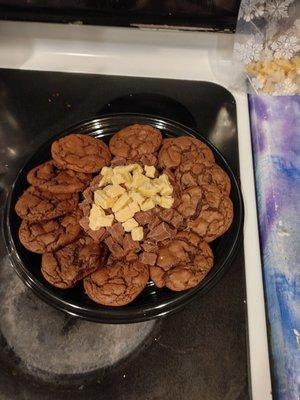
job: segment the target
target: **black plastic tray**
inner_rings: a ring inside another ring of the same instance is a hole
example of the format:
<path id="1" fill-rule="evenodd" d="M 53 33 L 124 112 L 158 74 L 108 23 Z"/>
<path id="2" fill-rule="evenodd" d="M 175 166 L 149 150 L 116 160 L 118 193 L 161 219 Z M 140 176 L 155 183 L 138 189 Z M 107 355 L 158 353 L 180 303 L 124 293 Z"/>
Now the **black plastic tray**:
<path id="1" fill-rule="evenodd" d="M 204 138 L 195 131 L 179 123 L 159 117 L 140 114 L 115 114 L 97 118 L 89 119 L 67 129 L 44 144 L 27 161 L 17 176 L 7 200 L 4 219 L 4 235 L 14 269 L 25 283 L 42 299 L 51 305 L 72 315 L 97 322 L 108 323 L 131 323 L 161 317 L 179 310 L 196 296 L 204 293 L 214 285 L 225 270 L 230 265 L 242 236 L 243 216 L 243 202 L 237 179 L 226 161 L 219 151 Z M 14 206 L 18 198 L 28 186 L 26 176 L 29 170 L 51 158 L 50 148 L 53 140 L 73 132 L 88 134 L 108 141 L 111 136 L 120 129 L 133 123 L 149 124 L 161 130 L 164 137 L 171 137 L 185 135 L 190 135 L 198 138 L 207 143 L 214 153 L 217 163 L 226 171 L 230 178 L 232 186 L 230 196 L 234 206 L 234 218 L 230 229 L 221 237 L 212 243 L 215 260 L 214 266 L 202 282 L 195 288 L 181 292 L 173 292 L 165 288 L 157 289 L 151 281 L 134 302 L 122 307 L 111 307 L 101 306 L 91 301 L 84 292 L 82 284 L 78 284 L 75 288 L 66 290 L 56 288 L 48 284 L 44 279 L 40 271 L 41 256 L 27 251 L 21 244 L 18 238 L 20 219 L 15 213 Z"/>

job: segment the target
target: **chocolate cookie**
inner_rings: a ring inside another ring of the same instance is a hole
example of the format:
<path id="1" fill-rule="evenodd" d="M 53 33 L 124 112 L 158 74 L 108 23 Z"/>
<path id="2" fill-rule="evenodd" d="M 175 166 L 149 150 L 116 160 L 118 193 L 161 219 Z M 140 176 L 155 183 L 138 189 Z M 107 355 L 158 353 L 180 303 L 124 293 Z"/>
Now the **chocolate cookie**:
<path id="1" fill-rule="evenodd" d="M 204 184 L 213 184 L 217 186 L 222 193 L 229 195 L 231 187 L 230 179 L 229 178 L 225 171 L 216 164 L 205 160 L 200 161 L 187 161 L 179 165 L 174 172 L 176 181 L 177 181 L 182 189 L 196 186 L 200 186 Z"/>
<path id="2" fill-rule="evenodd" d="M 198 217 L 188 223 L 188 228 L 199 235 L 207 242 L 211 242 L 226 232 L 229 228 L 233 219 L 233 205 L 229 197 L 225 195 L 214 185 L 202 185 L 201 189 L 203 191 L 201 212 Z"/>
<path id="3" fill-rule="evenodd" d="M 187 221 L 187 220 L 196 218 L 199 214 L 201 209 L 202 203 L 202 192 L 201 188 L 196 186 L 197 187 L 191 187 L 185 190 L 181 193 L 181 195 L 179 203 L 177 207 L 177 211 L 181 214 L 183 218 Z"/>
<path id="4" fill-rule="evenodd" d="M 214 156 L 211 150 L 206 144 L 199 140 L 195 138 L 188 136 L 180 136 L 182 137 L 174 138 L 164 139 L 163 144 L 159 152 L 159 166 L 162 168 L 173 168 L 177 167 L 182 163 L 186 161 L 193 161 L 206 160 L 214 163 Z"/>
<path id="5" fill-rule="evenodd" d="M 200 239 L 199 236 L 191 232 L 178 232 L 175 239 L 159 249 L 156 265 L 150 267 L 150 277 L 156 286 L 160 288 L 165 286 L 174 291 L 182 291 L 196 286 L 207 274 L 213 265 L 213 254 L 208 244 Z"/>
<path id="6" fill-rule="evenodd" d="M 92 173 L 99 172 L 103 166 L 108 165 L 111 159 L 111 155 L 108 148 L 104 142 L 99 139 L 92 137 L 87 134 L 71 134 L 53 142 L 51 149 L 52 156 L 58 167 L 84 173 Z"/>
<path id="7" fill-rule="evenodd" d="M 44 277 L 51 285 L 64 289 L 74 287 L 76 283 L 103 266 L 106 260 L 107 252 L 106 248 L 102 245 L 95 243 L 90 237 L 83 237 L 55 252 L 45 253 L 42 256 L 42 266 L 41 271 Z"/>
<path id="8" fill-rule="evenodd" d="M 80 235 L 81 229 L 78 221 L 79 221 L 81 214 L 78 209 L 72 213 L 72 214 L 48 221 L 31 222 L 24 220 L 22 222 L 19 229 L 19 238 L 24 247 L 30 251 L 36 253 L 42 253 L 55 251 L 77 239 Z"/>
<path id="9" fill-rule="evenodd" d="M 73 193 L 82 191 L 88 185 L 92 178 L 92 174 L 87 174 L 70 170 L 62 170 L 57 168 L 53 161 L 49 161 L 34 168 L 28 173 L 27 178 L 28 182 L 32 185 L 42 190 L 48 191 L 52 193 Z"/>
<path id="10" fill-rule="evenodd" d="M 149 162 L 152 164 L 157 161 L 151 157 L 158 150 L 162 142 L 162 136 L 159 130 L 149 125 L 134 124 L 123 129 L 118 132 L 110 139 L 109 148 L 112 154 L 125 159 L 134 161 Z"/>
<path id="11" fill-rule="evenodd" d="M 138 261 L 129 262 L 124 260 L 116 260 L 111 256 L 110 256 L 106 267 L 98 270 L 94 273 L 84 280 L 84 287 L 88 296 L 94 301 L 102 305 L 115 306 L 121 306 L 129 303 L 135 299 L 143 290 L 145 288 L 149 278 L 149 270 L 148 266 Z"/>
<path id="12" fill-rule="evenodd" d="M 65 215 L 75 209 L 78 203 L 78 193 L 70 194 L 54 194 L 46 191 L 42 191 L 37 188 L 30 186 L 19 198 L 15 206 L 15 210 L 18 216 L 28 221 L 46 221 Z"/>

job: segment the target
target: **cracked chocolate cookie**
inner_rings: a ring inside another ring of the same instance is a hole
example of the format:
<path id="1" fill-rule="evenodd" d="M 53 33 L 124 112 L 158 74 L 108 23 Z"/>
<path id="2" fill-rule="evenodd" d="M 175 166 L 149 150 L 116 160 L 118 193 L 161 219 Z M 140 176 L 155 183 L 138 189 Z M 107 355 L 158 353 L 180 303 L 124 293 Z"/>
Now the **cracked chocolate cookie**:
<path id="1" fill-rule="evenodd" d="M 196 218 L 199 214 L 202 206 L 202 192 L 201 188 L 196 186 L 197 187 L 191 187 L 183 191 L 181 194 L 178 206 L 177 207 L 178 212 L 180 213 L 185 221 Z"/>
<path id="2" fill-rule="evenodd" d="M 31 222 L 24 220 L 22 222 L 19 229 L 19 238 L 24 247 L 30 251 L 36 253 L 42 253 L 55 251 L 64 246 L 74 241 L 79 237 L 81 230 L 79 223 L 79 221 L 81 214 L 78 209 L 72 213 L 72 214 L 48 221 L 43 221 Z"/>
<path id="3" fill-rule="evenodd" d="M 173 168 L 177 167 L 182 163 L 189 160 L 192 161 L 206 160 L 214 163 L 214 156 L 211 150 L 206 144 L 199 140 L 195 138 L 188 136 L 180 136 L 182 137 L 164 139 L 163 144 L 159 152 L 158 159 L 160 168 Z"/>
<path id="4" fill-rule="evenodd" d="M 53 219 L 67 214 L 76 208 L 78 201 L 78 193 L 68 194 L 54 194 L 46 191 L 42 191 L 37 188 L 30 186 L 19 198 L 15 206 L 15 210 L 18 216 L 28 221 L 44 221 Z"/>
<path id="5" fill-rule="evenodd" d="M 191 232 L 186 232 L 178 232 L 175 238 L 159 249 L 156 264 L 150 267 L 150 276 L 156 286 L 160 288 L 165 286 L 174 291 L 182 291 L 196 286 L 203 280 L 213 265 L 213 254 L 208 244 L 200 239 L 199 236 Z"/>
<path id="6" fill-rule="evenodd" d="M 202 205 L 201 210 L 197 218 L 188 222 L 188 228 L 203 238 L 206 242 L 210 242 L 222 235 L 229 229 L 233 219 L 233 204 L 229 197 L 225 195 L 219 190 L 217 186 L 211 184 L 211 185 L 206 184 L 201 186 L 203 194 L 202 199 Z"/>
<path id="7" fill-rule="evenodd" d="M 57 168 L 53 161 L 49 161 L 34 168 L 28 173 L 27 178 L 28 182 L 41 190 L 48 191 L 52 193 L 72 193 L 79 192 L 85 189 L 91 180 L 93 175 L 74 171 L 70 170 L 62 170 Z"/>
<path id="8" fill-rule="evenodd" d="M 51 150 L 52 156 L 56 164 L 59 168 L 71 170 L 84 173 L 95 173 L 100 171 L 103 166 L 109 165 L 111 158 L 110 152 L 106 144 L 99 139 L 83 134 L 71 134 L 55 141 L 52 145 Z"/>
<path id="9" fill-rule="evenodd" d="M 111 256 L 110 256 L 106 267 L 98 270 L 85 279 L 84 280 L 84 287 L 88 296 L 94 301 L 102 305 L 115 306 L 120 306 L 125 305 L 133 301 L 143 290 L 146 286 L 149 278 L 149 267 L 141 262 L 137 261 L 130 262 L 125 260 L 116 260 Z"/>
<path id="10" fill-rule="evenodd" d="M 98 244 L 88 237 L 83 237 L 55 252 L 45 253 L 42 256 L 42 263 L 41 272 L 45 279 L 51 284 L 59 288 L 65 289 L 74 287 L 76 283 L 103 266 L 106 260 L 107 255 L 107 251 L 104 245 Z"/>
<path id="11" fill-rule="evenodd" d="M 148 165 L 155 165 L 152 163 L 156 163 L 156 158 L 153 158 L 153 154 L 158 150 L 162 142 L 162 136 L 159 130 L 149 125 L 134 124 L 123 129 L 118 132 L 110 139 L 109 148 L 112 154 L 127 160 L 138 161 Z"/>
<path id="12" fill-rule="evenodd" d="M 184 189 L 196 186 L 200 186 L 204 184 L 212 184 L 216 185 L 221 192 L 227 195 L 229 195 L 231 187 L 230 179 L 224 170 L 216 164 L 205 160 L 200 161 L 187 161 L 181 164 L 176 168 L 174 172 L 175 178 L 178 183 L 182 189 Z"/>

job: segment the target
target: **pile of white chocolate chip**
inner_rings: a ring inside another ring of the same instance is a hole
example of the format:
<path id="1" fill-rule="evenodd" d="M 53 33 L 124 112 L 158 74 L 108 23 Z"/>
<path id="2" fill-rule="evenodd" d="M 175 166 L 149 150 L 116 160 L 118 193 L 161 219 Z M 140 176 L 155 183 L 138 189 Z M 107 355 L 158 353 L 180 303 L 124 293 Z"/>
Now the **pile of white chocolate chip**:
<path id="1" fill-rule="evenodd" d="M 93 230 L 97 230 L 103 227 L 109 227 L 113 225 L 114 221 L 122 223 L 123 228 L 127 232 L 131 232 L 132 239 L 136 241 L 140 241 L 144 238 L 143 229 L 134 218 L 135 213 L 141 211 L 147 211 L 153 208 L 157 205 L 168 209 L 172 207 L 174 200 L 172 196 L 173 188 L 166 173 L 157 177 L 157 172 L 154 166 L 144 166 L 144 170 L 139 164 L 131 164 L 125 166 L 107 167 L 103 167 L 101 171 L 102 178 L 99 184 L 99 190 L 94 191 L 94 201 L 91 208 L 89 218 L 89 227 Z"/>

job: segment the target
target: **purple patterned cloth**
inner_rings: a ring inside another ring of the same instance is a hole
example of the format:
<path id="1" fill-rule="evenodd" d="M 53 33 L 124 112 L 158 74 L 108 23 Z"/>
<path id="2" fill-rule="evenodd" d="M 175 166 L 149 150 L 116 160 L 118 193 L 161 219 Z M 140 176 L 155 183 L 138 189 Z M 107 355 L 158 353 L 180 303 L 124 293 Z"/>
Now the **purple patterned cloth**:
<path id="1" fill-rule="evenodd" d="M 300 96 L 285 96 L 279 97 L 257 96 L 249 96 L 252 142 L 254 155 L 256 184 L 259 219 L 260 237 L 267 311 L 274 398 L 278 400 L 300 400 L 300 394 Z"/>

